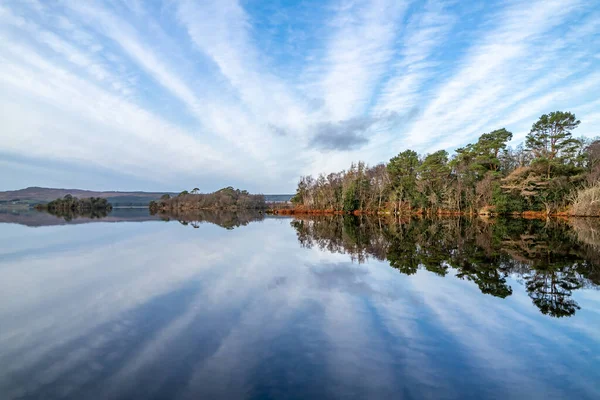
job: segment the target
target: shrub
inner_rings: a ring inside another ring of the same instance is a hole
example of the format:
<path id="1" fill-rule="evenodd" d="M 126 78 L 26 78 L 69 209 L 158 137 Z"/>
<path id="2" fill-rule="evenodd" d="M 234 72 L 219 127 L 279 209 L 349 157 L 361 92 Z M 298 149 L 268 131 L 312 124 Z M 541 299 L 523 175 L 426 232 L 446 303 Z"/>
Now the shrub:
<path id="1" fill-rule="evenodd" d="M 573 196 L 571 204 L 571 214 L 577 216 L 600 216 L 600 183 L 597 183 L 592 186 L 580 189 Z"/>

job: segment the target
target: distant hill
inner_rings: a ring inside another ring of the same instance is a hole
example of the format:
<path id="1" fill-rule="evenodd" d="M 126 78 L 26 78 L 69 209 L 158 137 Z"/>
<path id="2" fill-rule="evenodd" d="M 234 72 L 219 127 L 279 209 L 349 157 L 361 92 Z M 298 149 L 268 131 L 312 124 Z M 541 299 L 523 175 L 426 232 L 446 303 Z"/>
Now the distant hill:
<path id="1" fill-rule="evenodd" d="M 265 197 L 265 201 L 268 202 L 287 202 L 291 200 L 291 198 L 295 195 L 289 194 L 273 194 L 269 195 L 264 195 Z"/>
<path id="2" fill-rule="evenodd" d="M 79 198 L 94 197 L 106 198 L 113 206 L 144 206 L 148 205 L 150 201 L 159 199 L 163 194 L 167 193 L 171 195 L 175 195 L 175 193 L 163 192 L 145 192 L 137 191 L 131 192 L 109 191 L 95 191 L 76 189 L 65 189 L 34 187 L 12 191 L 0 192 L 0 204 L 29 204 L 46 203 L 55 199 L 64 197 L 68 194 Z"/>
<path id="3" fill-rule="evenodd" d="M 29 187 L 24 189 L 0 192 L 0 206 L 5 205 L 32 205 L 40 203 L 45 203 L 63 197 L 68 194 L 79 198 L 94 197 L 106 198 L 114 207 L 125 206 L 147 206 L 150 201 L 157 200 L 164 194 L 168 194 L 175 197 L 178 193 L 168 192 L 152 192 L 134 191 L 130 192 L 112 191 L 95 191 L 76 189 L 42 188 L 44 187 Z M 293 195 L 265 195 L 266 201 L 289 201 Z"/>

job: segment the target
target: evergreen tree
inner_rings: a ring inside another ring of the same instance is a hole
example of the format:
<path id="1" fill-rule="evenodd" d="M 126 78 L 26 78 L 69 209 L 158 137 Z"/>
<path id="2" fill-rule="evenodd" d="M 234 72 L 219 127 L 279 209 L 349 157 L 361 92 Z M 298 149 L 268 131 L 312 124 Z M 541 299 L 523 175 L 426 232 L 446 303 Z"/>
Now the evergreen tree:
<path id="1" fill-rule="evenodd" d="M 530 132 L 525 139 L 526 147 L 534 156 L 533 163 L 543 168 L 546 173 L 547 179 L 551 178 L 553 169 L 562 163 L 572 161 L 580 142 L 572 137 L 572 131 L 581 123 L 576 118 L 574 114 L 570 112 L 555 111 L 541 116 L 537 122 L 533 124 Z"/>

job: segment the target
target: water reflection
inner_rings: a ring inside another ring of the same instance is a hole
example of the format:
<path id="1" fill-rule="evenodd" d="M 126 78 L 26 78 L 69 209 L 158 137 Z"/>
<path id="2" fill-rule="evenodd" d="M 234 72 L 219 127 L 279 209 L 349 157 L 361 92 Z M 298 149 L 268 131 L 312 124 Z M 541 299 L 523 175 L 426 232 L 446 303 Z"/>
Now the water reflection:
<path id="1" fill-rule="evenodd" d="M 99 214 L 53 214 L 48 212 L 29 209 L 20 209 L 14 210 L 0 209 L 0 223 L 10 223 L 33 227 L 40 227 L 47 226 L 84 224 L 96 222 L 141 222 L 145 221 L 158 220 L 158 217 L 149 215 L 147 208 L 113 208 L 111 212 Z"/>
<path id="2" fill-rule="evenodd" d="M 329 230 L 331 224 L 303 221 L 306 229 L 291 229 L 291 219 L 269 217 L 233 230 L 209 223 L 184 226 L 176 220 L 135 223 L 73 223 L 36 228 L 15 224 L 0 224 L 0 399 L 215 399 L 315 398 L 494 399 L 500 398 L 555 399 L 597 399 L 600 395 L 600 361 L 597 356 L 600 345 L 600 297 L 589 275 L 571 296 L 582 308 L 570 318 L 548 318 L 531 305 L 522 274 L 480 267 L 490 257 L 504 257 L 505 251 L 474 256 L 478 261 L 463 279 L 454 278 L 459 269 L 430 261 L 428 271 L 420 258 L 439 259 L 435 252 L 398 252 L 399 267 L 417 263 L 411 276 L 389 267 L 388 255 L 407 242 L 401 236 L 421 235 L 451 251 L 457 247 L 445 233 L 449 226 L 387 225 L 381 220 L 332 222 L 343 236 L 315 238 L 307 229 Z M 582 227 L 578 250 L 584 260 L 592 260 L 594 230 Z M 240 221 L 239 216 L 208 216 L 193 221 Z M 487 230 L 487 225 L 454 221 L 463 230 Z M 480 280 L 481 286 L 501 296 L 484 295 L 468 275 Z M 497 243 L 486 244 L 481 234 L 475 248 L 497 248 Z M 298 233 L 314 244 L 311 249 L 298 245 Z M 332 246 L 337 251 L 320 250 L 317 242 Z M 462 234 L 459 243 L 479 237 Z M 348 251 L 363 263 L 350 262 Z M 503 297 L 502 288 L 510 288 L 513 292 Z M 498 286 L 496 273 L 506 281 Z"/>
<path id="3" fill-rule="evenodd" d="M 389 262 L 390 266 L 407 275 L 413 275 L 421 268 L 443 277 L 452 272 L 452 276 L 474 282 L 482 293 L 502 298 L 512 295 L 513 289 L 506 281 L 510 275 L 523 282 L 529 296 L 542 313 L 555 317 L 573 316 L 580 307 L 572 297 L 573 291 L 583 287 L 594 288 L 600 285 L 600 255 L 597 242 L 593 223 L 588 220 L 574 222 L 574 229 L 565 222 L 518 219 L 502 219 L 491 221 L 459 219 L 443 219 L 437 220 L 417 219 L 395 222 L 378 218 L 346 216 L 322 216 L 291 221 L 301 245 L 308 248 L 315 246 L 331 252 L 349 254 L 352 259 L 362 263 L 370 257 Z M 587 244 L 578 238 L 587 237 Z"/>
<path id="4" fill-rule="evenodd" d="M 158 216 L 161 220 L 166 221 L 176 220 L 183 225 L 188 225 L 194 228 L 199 228 L 202 223 L 211 223 L 230 230 L 241 226 L 245 226 L 252 222 L 262 221 L 264 218 L 264 213 L 254 210 L 227 211 L 223 210 L 195 210 L 190 212 L 163 213 L 151 214 Z"/>
<path id="5" fill-rule="evenodd" d="M 62 218 L 66 221 L 71 221 L 78 218 L 95 219 L 99 219 L 106 218 L 110 214 L 112 209 L 93 209 L 85 211 L 65 210 L 49 210 L 38 210 L 38 212 L 43 213 L 47 213 L 56 217 Z"/>
<path id="6" fill-rule="evenodd" d="M 235 212 L 227 211 L 213 211 L 203 210 L 187 213 L 163 213 L 155 214 L 149 213 L 148 208 L 113 208 L 111 212 L 77 213 L 54 213 L 29 209 L 21 210 L 0 210 L 0 223 L 13 223 L 33 227 L 100 222 L 137 222 L 162 220 L 166 222 L 177 221 L 183 225 L 188 225 L 197 229 L 201 224 L 206 223 L 217 225 L 230 230 L 238 227 L 245 226 L 252 222 L 262 221 L 265 217 L 263 213 L 253 210 L 244 210 Z"/>

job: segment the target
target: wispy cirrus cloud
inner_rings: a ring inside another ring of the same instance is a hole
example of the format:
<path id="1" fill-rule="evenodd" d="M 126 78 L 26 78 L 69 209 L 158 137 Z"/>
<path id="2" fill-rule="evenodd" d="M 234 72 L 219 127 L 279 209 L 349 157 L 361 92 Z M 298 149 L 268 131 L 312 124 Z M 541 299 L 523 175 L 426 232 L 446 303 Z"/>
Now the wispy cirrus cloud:
<path id="1" fill-rule="evenodd" d="M 547 72 L 547 66 L 561 60 L 561 50 L 551 48 L 555 43 L 550 39 L 567 27 L 563 25 L 581 12 L 581 2 L 544 1 L 526 3 L 512 2 L 506 8 L 492 13 L 481 29 L 483 34 L 468 49 L 464 58 L 459 62 L 457 71 L 434 92 L 434 97 L 407 135 L 407 139 L 414 145 L 434 147 L 440 145 L 435 137 L 446 137 L 442 146 L 472 139 L 491 122 L 501 124 L 520 108 L 528 108 L 533 116 L 541 112 L 530 107 L 532 97 L 550 93 L 562 84 L 560 67 Z M 422 135 L 424 130 L 431 134 Z"/>
<path id="2" fill-rule="evenodd" d="M 342 1 L 336 4 L 336 13 L 330 25 L 333 33 L 327 42 L 325 58 L 323 64 L 324 74 L 316 89 L 325 102 L 325 115 L 333 120 L 345 120 L 365 112 L 381 76 L 385 73 L 388 63 L 392 60 L 394 43 L 401 25 L 403 15 L 408 3 L 404 1 L 384 0 L 377 0 L 370 2 L 356 2 Z"/>
<path id="3" fill-rule="evenodd" d="M 449 8 L 449 2 L 432 0 L 425 3 L 421 12 L 413 14 L 407 22 L 398 52 L 398 59 L 391 65 L 392 76 L 388 78 L 379 94 L 375 108 L 379 111 L 392 110 L 396 111 L 409 109 L 419 104 L 425 94 L 424 81 L 440 67 L 441 61 L 435 59 L 435 51 L 440 49 L 445 43 L 451 31 L 458 19 Z"/>
<path id="4" fill-rule="evenodd" d="M 275 8 L 250 1 L 110 2 L 45 2 L 9 0 L 0 5 L 0 94 L 3 154 L 19 160 L 35 159 L 38 166 L 54 160 L 123 176 L 122 183 L 137 179 L 144 190 L 150 181 L 160 188 L 175 190 L 192 185 L 209 191 L 230 183 L 256 191 L 275 192 L 292 191 L 298 175 L 342 169 L 359 158 L 373 165 L 409 147 L 421 152 L 464 145 L 486 131 L 503 126 L 515 132 L 515 140 L 520 140 L 538 114 L 556 109 L 573 110 L 583 122 L 579 131 L 587 135 L 597 135 L 598 109 L 594 93 L 600 90 L 600 78 L 596 72 L 600 63 L 600 10 L 595 4 L 578 0 L 558 1 L 495 1 L 473 4 L 451 1 L 334 0 Z M 73 174 L 73 186 L 95 187 L 93 173 L 84 181 Z M 43 179 L 27 173 L 21 185 L 44 185 Z M 0 187 L 12 188 L 20 173 L 12 166 L 11 183 L 0 181 Z"/>

